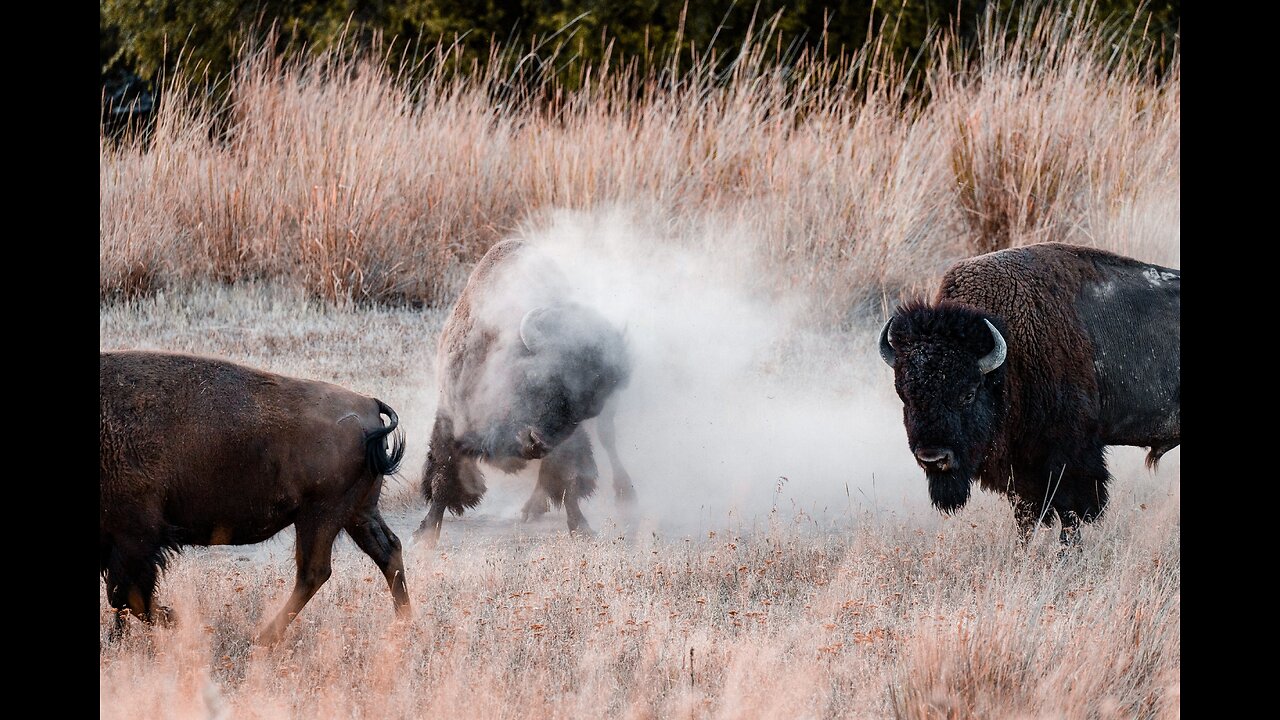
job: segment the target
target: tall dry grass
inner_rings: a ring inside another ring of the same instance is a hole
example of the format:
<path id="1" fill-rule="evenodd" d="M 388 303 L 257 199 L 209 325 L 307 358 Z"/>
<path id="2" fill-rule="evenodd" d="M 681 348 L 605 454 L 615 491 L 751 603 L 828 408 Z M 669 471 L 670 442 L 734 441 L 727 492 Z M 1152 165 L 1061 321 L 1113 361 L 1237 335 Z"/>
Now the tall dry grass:
<path id="1" fill-rule="evenodd" d="M 645 76 L 634 65 L 593 68 L 580 90 L 569 90 L 547 76 L 522 93 L 514 90 L 501 52 L 469 73 L 457 73 L 450 47 L 441 46 L 425 60 L 426 79 L 415 84 L 391 75 L 377 59 L 341 60 L 334 56 L 292 64 L 249 53 L 227 87 L 232 108 L 218 120 L 176 87 L 163 100 L 149 144 L 101 142 L 100 289 L 104 300 L 202 281 L 283 280 L 323 299 L 448 305 L 473 262 L 495 241 L 541 222 L 547 211 L 624 206 L 661 222 L 653 242 L 746 244 L 770 269 L 753 280 L 765 291 L 801 289 L 812 299 L 812 319 L 830 324 L 910 289 L 930 289 L 942 268 L 960 257 L 1017 244 L 1056 239 L 1108 248 L 1177 266 L 1179 231 L 1180 79 L 1178 65 L 1157 80 L 1110 48 L 1111 35 L 1084 16 L 1047 13 L 1025 15 L 1010 38 L 992 17 L 976 51 L 962 54 L 948 34 L 939 34 L 928 54 L 937 59 L 925 74 L 926 102 L 905 97 L 902 70 L 871 45 L 837 62 L 805 54 L 787 66 L 776 66 L 767 26 L 726 69 L 709 56 Z"/>

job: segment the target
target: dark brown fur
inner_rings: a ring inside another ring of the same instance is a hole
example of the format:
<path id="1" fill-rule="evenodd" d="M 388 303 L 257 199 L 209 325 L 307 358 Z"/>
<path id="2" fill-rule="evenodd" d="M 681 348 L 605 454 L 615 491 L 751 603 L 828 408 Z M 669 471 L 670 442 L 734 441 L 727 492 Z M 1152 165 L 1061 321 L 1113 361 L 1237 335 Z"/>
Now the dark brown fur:
<path id="1" fill-rule="evenodd" d="M 974 472 L 982 487 L 1009 496 L 1024 537 L 1040 519 L 1047 522 L 1056 514 L 1063 522 L 1064 540 L 1073 539 L 1077 522 L 1094 520 L 1105 509 L 1109 479 L 1103 452 L 1107 445 L 1149 446 L 1148 464 L 1153 467 L 1160 456 L 1180 443 L 1179 272 L 1100 250 L 1058 243 L 1046 243 L 991 253 L 956 263 L 946 272 L 932 306 L 908 303 L 895 314 L 889 337 L 901 360 L 895 364 L 897 385 L 906 405 L 906 421 L 913 448 L 953 443 L 962 459 L 970 439 L 991 431 Z M 993 343 L 967 340 L 983 316 L 995 323 L 1008 345 L 1005 364 L 981 379 L 977 404 L 962 409 L 952 396 L 979 375 L 945 358 L 988 353 Z M 961 506 L 968 492 L 955 484 L 969 480 L 934 472 L 930 488 L 939 487 L 944 510 Z"/>
<path id="2" fill-rule="evenodd" d="M 297 580 L 288 603 L 259 636 L 260 642 L 274 642 L 330 574 L 330 553 L 335 538 L 343 528 L 378 565 L 390 586 L 398 613 L 410 609 L 399 542 L 377 511 L 383 476 L 394 471 L 405 449 L 394 412 L 382 402 L 328 383 L 281 376 L 218 359 L 157 352 L 126 351 L 100 353 L 100 481 L 101 567 L 112 607 L 152 619 L 154 585 L 167 555 L 185 545 L 253 544 L 265 540 L 291 524 L 296 526 Z M 380 414 L 387 414 L 391 424 L 385 427 Z"/>

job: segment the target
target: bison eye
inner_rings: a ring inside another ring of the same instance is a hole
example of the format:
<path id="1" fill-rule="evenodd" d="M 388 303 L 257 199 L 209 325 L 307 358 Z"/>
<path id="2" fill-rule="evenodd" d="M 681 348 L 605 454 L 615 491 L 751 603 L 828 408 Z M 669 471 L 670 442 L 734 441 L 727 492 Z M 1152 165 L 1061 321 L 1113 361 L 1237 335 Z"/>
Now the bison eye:
<path id="1" fill-rule="evenodd" d="M 974 401 L 976 394 L 976 389 L 971 389 L 962 397 L 961 402 L 962 405 L 966 405 L 970 404 Z"/>

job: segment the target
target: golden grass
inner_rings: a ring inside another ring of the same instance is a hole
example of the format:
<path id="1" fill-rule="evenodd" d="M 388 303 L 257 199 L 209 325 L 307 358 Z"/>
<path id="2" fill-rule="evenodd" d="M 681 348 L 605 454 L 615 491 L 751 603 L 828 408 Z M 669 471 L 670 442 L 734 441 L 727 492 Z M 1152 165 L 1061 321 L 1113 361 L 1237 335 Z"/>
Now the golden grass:
<path id="1" fill-rule="evenodd" d="M 323 58 L 292 65 L 249 53 L 228 87 L 233 104 L 224 138 L 196 101 L 176 88 L 165 97 L 150 144 L 101 142 L 100 291 L 104 300 L 202 281 L 281 280 L 320 298 L 449 306 L 471 264 L 497 239 L 543 222 L 549 210 L 625 206 L 667 228 L 653 243 L 704 243 L 706 226 L 738 230 L 720 242 L 744 243 L 771 269 L 753 280 L 764 291 L 804 290 L 812 300 L 811 320 L 836 324 L 911 289 L 929 289 L 949 262 L 978 252 L 1035 241 L 1062 240 L 1115 249 L 1148 260 L 1177 266 L 1179 237 L 1180 77 L 1177 64 L 1159 80 L 1122 61 L 1086 16 L 1025 16 L 1014 40 L 986 30 L 976 61 L 960 61 L 947 33 L 934 40 L 926 103 L 903 100 L 902 71 L 871 46 L 837 63 L 805 55 L 784 70 L 771 65 L 770 33 L 763 31 L 724 75 L 707 56 L 665 75 L 641 75 L 630 67 L 596 68 L 581 90 L 569 90 L 544 77 L 526 94 L 513 91 L 497 58 L 465 75 L 453 74 L 456 58 L 443 46 L 427 59 L 428 77 L 416 85 L 391 76 L 378 61 Z"/>

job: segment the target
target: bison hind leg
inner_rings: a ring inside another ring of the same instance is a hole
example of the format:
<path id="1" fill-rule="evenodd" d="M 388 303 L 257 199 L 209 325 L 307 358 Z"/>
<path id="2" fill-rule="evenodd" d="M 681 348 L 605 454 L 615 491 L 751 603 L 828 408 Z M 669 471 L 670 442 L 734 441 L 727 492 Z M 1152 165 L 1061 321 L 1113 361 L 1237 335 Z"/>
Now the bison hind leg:
<path id="1" fill-rule="evenodd" d="M 397 614 L 406 617 L 409 613 L 410 605 L 403 562 L 401 543 L 382 517 L 375 504 L 372 509 L 346 525 L 345 529 L 360 549 L 372 559 L 384 575 L 392 594 Z"/>

